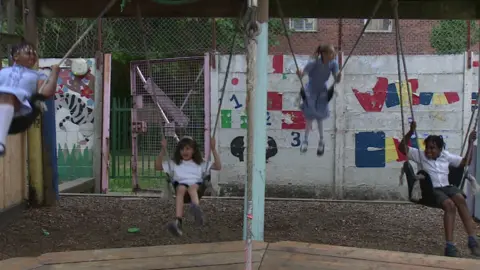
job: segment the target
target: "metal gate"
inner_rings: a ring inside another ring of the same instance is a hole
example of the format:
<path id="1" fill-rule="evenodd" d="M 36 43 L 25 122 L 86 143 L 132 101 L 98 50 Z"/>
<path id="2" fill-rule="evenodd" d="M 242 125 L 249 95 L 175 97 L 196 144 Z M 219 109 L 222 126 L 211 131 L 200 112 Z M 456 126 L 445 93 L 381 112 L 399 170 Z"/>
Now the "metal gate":
<path id="1" fill-rule="evenodd" d="M 154 167 L 155 161 L 161 150 L 162 130 L 166 135 L 168 143 L 168 151 L 171 157 L 176 143 L 175 136 L 189 135 L 195 139 L 203 151 L 205 142 L 209 140 L 210 98 L 210 90 L 208 86 L 209 76 L 208 56 L 203 57 L 191 57 L 150 60 L 153 79 L 153 90 L 148 73 L 146 61 L 137 61 L 131 62 L 131 77 L 132 111 L 131 116 L 132 138 L 132 156 L 131 163 L 133 188 L 154 189 L 162 189 L 167 187 L 161 173 L 156 172 Z"/>

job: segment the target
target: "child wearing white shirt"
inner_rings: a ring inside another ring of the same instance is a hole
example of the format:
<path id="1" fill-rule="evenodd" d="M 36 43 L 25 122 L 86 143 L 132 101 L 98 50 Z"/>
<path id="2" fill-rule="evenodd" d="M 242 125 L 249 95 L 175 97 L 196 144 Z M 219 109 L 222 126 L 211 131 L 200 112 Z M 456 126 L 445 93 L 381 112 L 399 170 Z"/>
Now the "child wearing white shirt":
<path id="1" fill-rule="evenodd" d="M 197 224 L 203 225 L 204 221 L 203 214 L 199 205 L 198 191 L 199 187 L 203 182 L 203 177 L 208 174 L 210 170 L 221 170 L 221 162 L 215 146 L 215 139 L 212 137 L 210 143 L 213 156 L 213 162 L 205 162 L 202 156 L 197 143 L 192 137 L 184 137 L 178 142 L 172 160 L 163 161 L 162 158 L 166 152 L 167 142 L 164 138 L 162 141 L 162 149 L 160 154 L 156 161 L 155 166 L 157 170 L 167 172 L 171 178 L 176 191 L 176 219 L 168 225 L 169 232 L 177 236 L 183 235 L 182 226 L 184 203 L 184 196 L 188 193 L 191 199 L 190 209 L 194 217 Z"/>
<path id="2" fill-rule="evenodd" d="M 480 252 L 476 236 L 474 224 L 466 203 L 465 196 L 461 190 L 455 186 L 450 185 L 449 180 L 449 167 L 463 167 L 471 162 L 471 157 L 463 157 L 450 153 L 444 149 L 445 145 L 442 137 L 435 135 L 428 136 L 425 140 L 425 151 L 421 151 L 415 148 L 405 146 L 410 139 L 416 128 L 416 123 L 412 122 L 409 130 L 402 140 L 399 145 L 399 151 L 404 154 L 411 160 L 419 164 L 421 169 L 420 173 L 430 178 L 433 188 L 433 194 L 435 201 L 444 211 L 445 236 L 446 240 L 445 256 L 457 257 L 457 250 L 453 242 L 453 233 L 457 208 L 468 235 L 468 246 L 473 256 L 480 256 Z M 469 137 L 469 150 L 476 138 L 476 133 L 474 130 Z M 419 181 L 425 181 L 425 178 L 419 178 Z"/>

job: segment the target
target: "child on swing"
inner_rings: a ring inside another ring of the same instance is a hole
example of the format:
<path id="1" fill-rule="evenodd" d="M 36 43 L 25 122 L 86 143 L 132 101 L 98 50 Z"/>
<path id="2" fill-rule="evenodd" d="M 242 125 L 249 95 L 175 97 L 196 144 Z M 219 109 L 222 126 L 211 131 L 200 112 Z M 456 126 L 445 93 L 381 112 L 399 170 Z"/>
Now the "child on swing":
<path id="1" fill-rule="evenodd" d="M 31 43 L 23 42 L 12 47 L 11 56 L 14 62 L 13 66 L 7 67 L 0 70 L 0 156 L 5 155 L 6 149 L 6 142 L 11 123 L 14 117 L 27 115 L 31 113 L 32 109 L 29 100 L 32 95 L 36 94 L 47 78 L 44 74 L 33 69 L 38 60 L 36 49 Z M 54 95 L 56 90 L 58 76 L 60 69 L 58 65 L 53 65 L 51 77 L 44 88 L 42 95 L 48 98 Z"/>
<path id="2" fill-rule="evenodd" d="M 198 190 L 203 181 L 203 177 L 211 170 L 221 170 L 221 164 L 219 156 L 216 150 L 215 138 L 211 138 L 210 144 L 213 157 L 213 162 L 205 162 L 203 158 L 197 143 L 192 137 L 184 137 L 177 144 L 172 160 L 163 161 L 162 158 L 166 152 L 167 143 L 166 139 L 162 139 L 162 149 L 160 154 L 156 161 L 155 166 L 156 169 L 168 173 L 176 190 L 176 220 L 172 222 L 168 225 L 168 229 L 173 235 L 180 236 L 183 234 L 182 229 L 182 224 L 184 212 L 184 197 L 187 192 L 191 199 L 190 210 L 195 219 L 195 222 L 199 225 L 203 225 L 204 221 L 203 214 L 199 205 Z"/>
<path id="3" fill-rule="evenodd" d="M 416 128 L 416 124 L 413 120 L 410 125 L 410 130 L 403 138 L 398 147 L 399 151 L 408 157 L 408 159 L 420 164 L 422 169 L 427 173 L 431 180 L 435 199 L 438 206 L 444 210 L 444 225 L 446 244 L 444 256 L 457 257 L 457 250 L 453 242 L 453 232 L 455 224 L 455 218 L 457 209 L 468 236 L 468 246 L 473 256 L 480 256 L 480 252 L 478 242 L 476 238 L 475 229 L 472 218 L 470 215 L 463 192 L 458 188 L 449 184 L 449 167 L 463 167 L 471 162 L 471 154 L 469 158 L 467 149 L 467 155 L 463 157 L 450 153 L 444 149 L 445 144 L 441 136 L 431 135 L 426 138 L 424 142 L 425 146 L 425 151 L 420 151 L 416 148 L 406 147 L 405 142 L 409 141 Z M 476 130 L 469 134 L 469 143 L 468 148 L 469 150 L 476 138 Z"/>
<path id="4" fill-rule="evenodd" d="M 327 82 L 331 74 L 333 74 L 336 83 L 340 82 L 341 76 L 338 63 L 335 59 L 336 54 L 335 49 L 332 45 L 320 45 L 316 50 L 314 54 L 314 60 L 308 63 L 302 71 L 298 71 L 299 78 L 303 78 L 304 74 L 308 74 L 309 80 L 305 90 L 305 99 L 301 105 L 301 109 L 307 122 L 305 130 L 304 139 L 300 147 L 301 153 L 305 153 L 308 148 L 308 140 L 310 131 L 313 127 L 313 121 L 316 120 L 319 132 L 320 139 L 318 145 L 317 152 L 317 156 L 323 156 L 325 147 L 323 139 L 323 121 L 329 117 Z"/>

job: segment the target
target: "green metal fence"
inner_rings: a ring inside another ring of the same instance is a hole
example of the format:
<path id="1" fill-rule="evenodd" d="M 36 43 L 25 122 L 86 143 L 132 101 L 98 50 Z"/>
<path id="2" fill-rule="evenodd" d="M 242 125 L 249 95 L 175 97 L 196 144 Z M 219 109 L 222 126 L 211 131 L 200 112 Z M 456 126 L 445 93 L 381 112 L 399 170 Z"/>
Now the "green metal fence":
<path id="1" fill-rule="evenodd" d="M 130 98 L 112 98 L 111 108 L 110 131 L 110 154 L 109 191 L 114 192 L 128 192 L 132 191 L 132 132 L 131 123 L 132 99 Z M 151 153 L 146 152 L 141 149 L 137 149 L 138 153 L 136 167 L 140 186 L 143 188 L 156 189 L 163 189 L 166 185 L 164 174 L 154 170 L 154 163 L 156 156 Z"/>

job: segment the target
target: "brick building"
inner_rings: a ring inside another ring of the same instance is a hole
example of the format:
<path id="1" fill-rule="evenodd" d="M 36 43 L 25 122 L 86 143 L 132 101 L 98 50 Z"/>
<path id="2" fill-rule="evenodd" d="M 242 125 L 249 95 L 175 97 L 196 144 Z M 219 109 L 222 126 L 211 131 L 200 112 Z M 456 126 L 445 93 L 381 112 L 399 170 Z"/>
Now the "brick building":
<path id="1" fill-rule="evenodd" d="M 347 55 L 360 34 L 366 20 L 358 19 L 289 19 L 289 28 L 294 31 L 291 35 L 292 43 L 293 48 L 296 54 L 312 54 L 316 47 L 321 43 L 326 43 L 333 44 L 336 48 L 340 48 Z M 376 19 L 371 22 L 356 49 L 353 55 L 371 55 L 394 54 L 396 53 L 394 20 L 386 19 Z M 439 21 L 433 20 L 400 20 L 400 30 L 405 54 L 434 54 L 435 50 L 431 47 L 430 40 L 432 29 Z M 275 53 L 289 53 L 288 44 L 285 37 L 279 37 L 279 44 L 270 48 L 270 52 Z"/>

